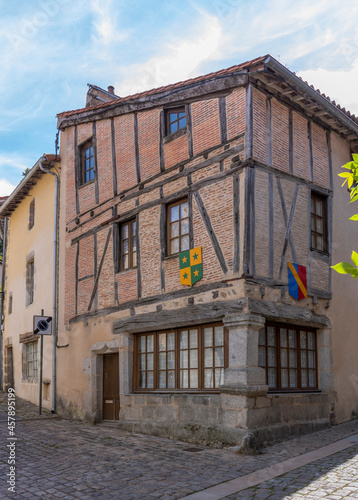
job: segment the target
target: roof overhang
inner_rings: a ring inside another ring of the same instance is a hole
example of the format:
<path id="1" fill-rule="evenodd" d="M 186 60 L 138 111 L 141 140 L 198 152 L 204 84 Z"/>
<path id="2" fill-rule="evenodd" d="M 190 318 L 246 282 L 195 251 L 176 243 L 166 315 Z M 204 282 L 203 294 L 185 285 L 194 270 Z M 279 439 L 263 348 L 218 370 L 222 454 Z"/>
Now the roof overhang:
<path id="1" fill-rule="evenodd" d="M 326 96 L 313 88 L 271 56 L 267 55 L 245 63 L 213 73 L 156 89 L 125 97 L 100 105 L 62 113 L 58 114 L 58 128 L 62 130 L 73 125 L 99 120 L 156 107 L 168 107 L 184 103 L 188 103 L 198 100 L 212 98 L 216 96 L 228 94 L 235 88 L 245 86 L 251 81 L 259 88 L 269 93 L 328 129 L 332 129 L 351 142 L 351 147 L 358 146 L 358 119 Z"/>
<path id="2" fill-rule="evenodd" d="M 268 56 L 265 60 L 265 69 L 257 72 L 252 76 L 273 94 L 291 103 L 295 108 L 300 108 L 310 117 L 320 122 L 327 127 L 331 128 L 351 141 L 358 141 L 358 123 L 350 117 L 350 113 L 339 107 L 324 95 L 310 86 L 300 78 L 272 57 Z"/>
<path id="3" fill-rule="evenodd" d="M 0 208 L 0 217 L 9 217 L 11 214 L 37 183 L 40 178 L 45 174 L 41 169 L 41 165 L 46 168 L 50 168 L 56 163 L 60 162 L 60 156 L 51 154 L 44 154 L 35 164 L 9 196 Z"/>

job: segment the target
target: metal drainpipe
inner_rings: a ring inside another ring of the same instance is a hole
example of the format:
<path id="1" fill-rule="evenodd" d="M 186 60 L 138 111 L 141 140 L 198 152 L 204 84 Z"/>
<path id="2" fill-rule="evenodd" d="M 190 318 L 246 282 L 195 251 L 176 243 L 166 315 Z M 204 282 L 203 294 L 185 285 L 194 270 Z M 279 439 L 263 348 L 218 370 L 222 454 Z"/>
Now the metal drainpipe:
<path id="1" fill-rule="evenodd" d="M 1 293 L 0 316 L 0 323 L 1 327 L 0 336 L 0 390 L 3 390 L 3 327 L 4 323 L 3 319 L 4 307 L 4 295 L 5 291 L 4 287 L 5 283 L 5 275 L 6 253 L 6 243 L 7 223 L 7 219 L 5 216 L 4 223 L 3 246 L 3 264 L 1 284 Z"/>
<path id="2" fill-rule="evenodd" d="M 52 351 L 53 355 L 52 378 L 52 407 L 51 412 L 56 413 L 56 359 L 57 337 L 57 277 L 58 255 L 58 243 L 57 239 L 58 227 L 58 186 L 59 182 L 58 175 L 55 173 L 50 171 L 43 167 L 42 163 L 45 159 L 43 156 L 39 161 L 39 167 L 44 173 L 48 173 L 55 176 L 55 196 L 54 231 L 54 254 L 53 261 L 54 265 L 53 276 L 53 342 L 53 349 Z"/>

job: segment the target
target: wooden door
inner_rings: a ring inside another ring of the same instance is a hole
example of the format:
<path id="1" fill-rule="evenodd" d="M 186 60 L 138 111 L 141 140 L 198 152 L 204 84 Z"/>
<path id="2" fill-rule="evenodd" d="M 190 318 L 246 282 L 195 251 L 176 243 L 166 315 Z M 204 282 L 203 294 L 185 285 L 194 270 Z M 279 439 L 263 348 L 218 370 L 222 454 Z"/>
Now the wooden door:
<path id="1" fill-rule="evenodd" d="M 119 357 L 118 352 L 114 354 L 107 354 L 103 356 L 103 420 L 119 420 Z"/>

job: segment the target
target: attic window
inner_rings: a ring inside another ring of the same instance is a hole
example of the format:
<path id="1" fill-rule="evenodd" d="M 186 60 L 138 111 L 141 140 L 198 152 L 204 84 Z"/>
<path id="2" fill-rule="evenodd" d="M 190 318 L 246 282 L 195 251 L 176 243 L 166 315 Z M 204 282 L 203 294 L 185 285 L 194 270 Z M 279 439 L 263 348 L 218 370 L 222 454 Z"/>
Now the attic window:
<path id="1" fill-rule="evenodd" d="M 81 148 L 81 184 L 85 184 L 95 179 L 95 172 L 94 153 L 93 144 L 91 141 L 84 144 Z"/>
<path id="2" fill-rule="evenodd" d="M 166 114 L 167 136 L 182 129 L 186 126 L 186 119 L 185 106 L 173 109 L 166 110 Z"/>
<path id="3" fill-rule="evenodd" d="M 32 199 L 32 200 L 29 206 L 28 226 L 28 229 L 31 230 L 34 225 L 35 217 L 35 199 Z"/>

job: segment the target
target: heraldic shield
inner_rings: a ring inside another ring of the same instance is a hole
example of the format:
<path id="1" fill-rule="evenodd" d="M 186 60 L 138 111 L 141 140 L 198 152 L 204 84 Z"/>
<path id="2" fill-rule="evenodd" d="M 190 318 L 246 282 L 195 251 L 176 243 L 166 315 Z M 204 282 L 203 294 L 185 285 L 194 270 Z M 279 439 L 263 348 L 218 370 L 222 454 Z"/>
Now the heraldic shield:
<path id="1" fill-rule="evenodd" d="M 307 297 L 307 286 L 306 267 L 304 266 L 293 263 L 288 263 L 288 270 L 289 290 L 289 294 L 297 300 L 300 300 Z"/>
<path id="2" fill-rule="evenodd" d="M 201 247 L 196 247 L 196 248 L 179 253 L 180 273 L 180 284 L 192 286 L 197 282 L 203 277 L 202 260 L 202 254 Z"/>

